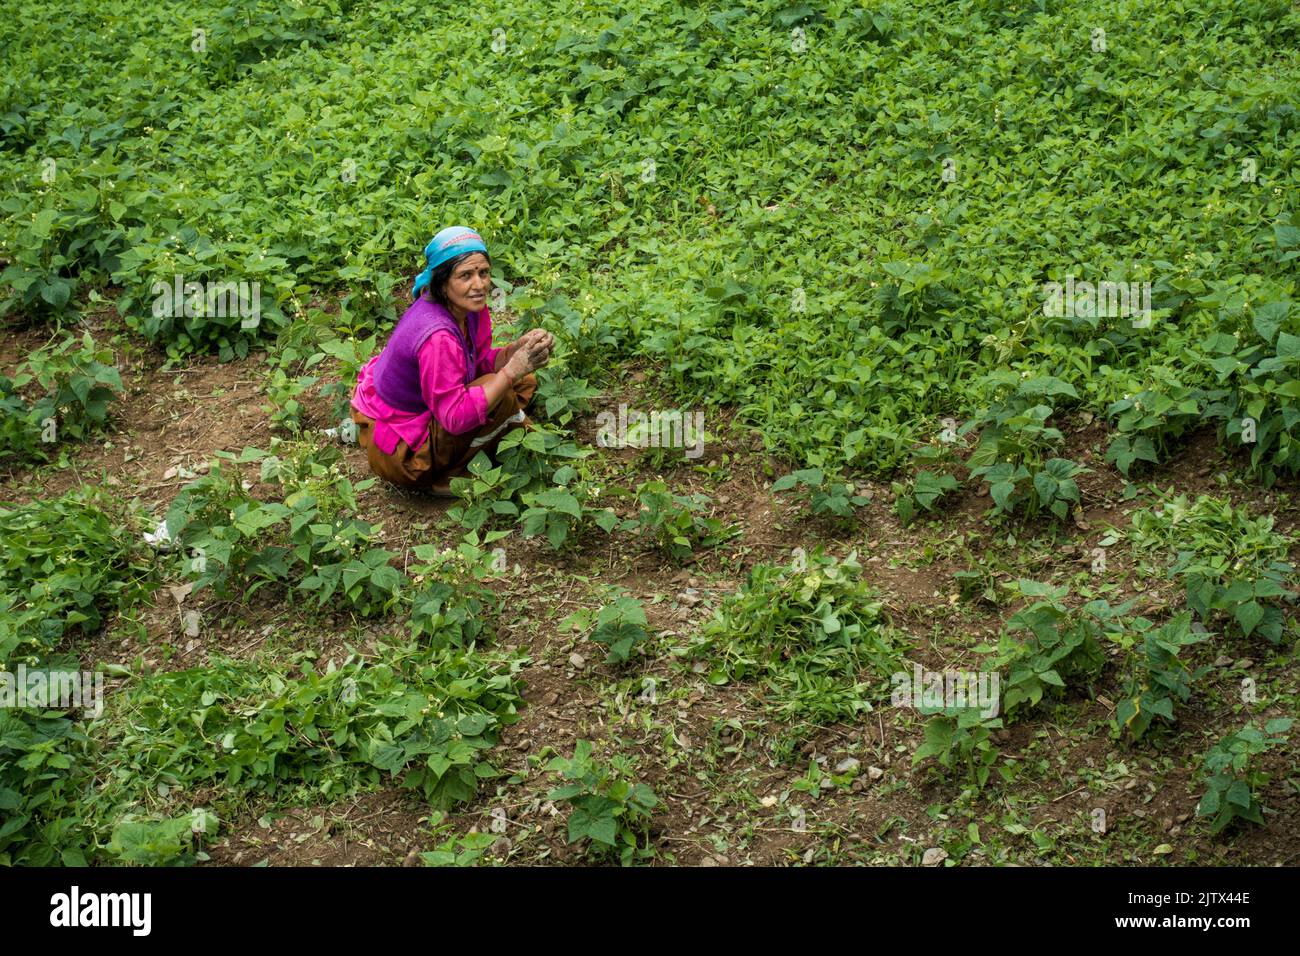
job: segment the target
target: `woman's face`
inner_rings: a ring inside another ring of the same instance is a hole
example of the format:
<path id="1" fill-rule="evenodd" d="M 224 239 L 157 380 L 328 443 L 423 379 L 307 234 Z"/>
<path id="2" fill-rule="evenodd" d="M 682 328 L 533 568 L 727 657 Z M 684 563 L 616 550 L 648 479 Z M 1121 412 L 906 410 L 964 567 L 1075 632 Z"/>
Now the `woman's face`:
<path id="1" fill-rule="evenodd" d="M 491 288 L 491 278 L 490 267 L 486 256 L 477 252 L 458 262 L 444 287 L 447 300 L 452 309 L 467 312 L 481 310 L 486 304 L 487 296 Z"/>

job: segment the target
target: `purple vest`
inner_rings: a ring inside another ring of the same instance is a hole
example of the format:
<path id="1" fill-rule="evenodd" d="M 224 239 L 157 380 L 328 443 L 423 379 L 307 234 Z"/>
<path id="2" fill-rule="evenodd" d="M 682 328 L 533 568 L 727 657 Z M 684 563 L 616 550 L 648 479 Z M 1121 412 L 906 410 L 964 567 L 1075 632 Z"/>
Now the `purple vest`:
<path id="1" fill-rule="evenodd" d="M 478 312 L 470 312 L 466 318 L 471 338 L 466 341 L 455 320 L 445 307 L 422 296 L 405 311 L 394 329 L 373 368 L 373 380 L 378 395 L 385 403 L 398 410 L 415 413 L 428 411 L 421 389 L 418 352 L 432 333 L 443 329 L 451 331 L 461 344 L 465 360 L 464 380 L 467 385 L 472 379 L 477 364 L 473 344 L 477 331 Z"/>

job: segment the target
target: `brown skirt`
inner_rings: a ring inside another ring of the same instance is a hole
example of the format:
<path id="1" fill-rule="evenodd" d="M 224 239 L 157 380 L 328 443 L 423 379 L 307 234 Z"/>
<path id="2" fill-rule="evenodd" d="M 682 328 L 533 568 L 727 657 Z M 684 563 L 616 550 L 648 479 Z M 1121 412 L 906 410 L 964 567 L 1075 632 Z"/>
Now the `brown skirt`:
<path id="1" fill-rule="evenodd" d="M 487 421 L 483 426 L 459 435 L 448 433 L 431 414 L 429 438 L 414 451 L 401 439 L 391 455 L 383 453 L 374 442 L 374 420 L 352 408 L 352 420 L 357 424 L 357 442 L 365 450 L 372 471 L 387 482 L 406 488 L 426 489 L 432 484 L 468 474 L 467 465 L 481 450 L 492 455 L 504 434 L 512 428 L 529 424 L 524 412 L 537 388 L 536 376 L 530 374 L 521 378 L 501 396 L 496 406 L 489 408 Z M 470 382 L 470 387 L 487 384 L 488 375 Z"/>

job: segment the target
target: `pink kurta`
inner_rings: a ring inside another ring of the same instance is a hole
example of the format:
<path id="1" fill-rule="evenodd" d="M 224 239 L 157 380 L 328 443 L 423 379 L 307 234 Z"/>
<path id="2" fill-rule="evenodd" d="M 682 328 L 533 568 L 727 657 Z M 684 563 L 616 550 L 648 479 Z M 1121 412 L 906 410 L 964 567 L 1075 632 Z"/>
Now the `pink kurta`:
<path id="1" fill-rule="evenodd" d="M 374 386 L 372 367 L 380 355 L 374 356 L 360 371 L 358 384 L 351 401 L 352 407 L 375 421 L 374 442 L 387 455 L 393 454 L 400 439 L 415 451 L 428 440 L 431 413 L 446 431 L 452 434 L 462 434 L 486 424 L 488 416 L 486 394 L 481 386 L 466 386 L 464 382 L 465 354 L 454 333 L 445 330 L 432 333 L 418 351 L 421 391 L 428 409 L 421 412 L 407 412 L 393 408 L 380 398 Z M 479 360 L 473 378 L 493 372 L 498 349 L 491 346 L 492 326 L 489 310 L 485 307 L 479 316 L 474 351 Z"/>

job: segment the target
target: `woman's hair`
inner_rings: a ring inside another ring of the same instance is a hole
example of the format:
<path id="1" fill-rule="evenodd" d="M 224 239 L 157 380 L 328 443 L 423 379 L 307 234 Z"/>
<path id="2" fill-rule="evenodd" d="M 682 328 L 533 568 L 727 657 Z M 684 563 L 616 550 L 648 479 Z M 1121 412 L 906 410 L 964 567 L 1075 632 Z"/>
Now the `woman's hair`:
<path id="1" fill-rule="evenodd" d="M 445 285 L 458 265 L 464 260 L 473 255 L 483 255 L 491 266 L 491 260 L 487 253 L 477 250 L 471 250 L 453 257 L 435 268 L 431 274 L 429 283 L 422 291 L 422 295 L 426 295 L 433 301 L 446 307 L 449 305 L 444 292 Z"/>

